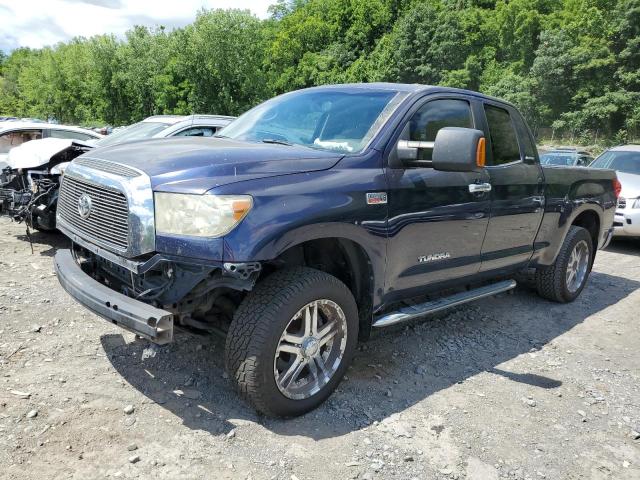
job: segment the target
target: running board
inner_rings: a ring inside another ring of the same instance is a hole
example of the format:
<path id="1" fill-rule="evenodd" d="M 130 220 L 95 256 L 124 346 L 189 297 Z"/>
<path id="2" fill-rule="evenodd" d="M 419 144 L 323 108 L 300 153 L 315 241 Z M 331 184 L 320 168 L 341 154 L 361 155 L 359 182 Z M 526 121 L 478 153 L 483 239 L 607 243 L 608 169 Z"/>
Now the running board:
<path id="1" fill-rule="evenodd" d="M 378 328 L 385 327 L 410 320 L 466 303 L 472 301 L 507 291 L 516 287 L 516 280 L 507 280 L 493 284 L 474 289 L 420 304 L 413 305 L 404 307 L 396 311 L 384 315 L 374 320 L 373 326 Z"/>

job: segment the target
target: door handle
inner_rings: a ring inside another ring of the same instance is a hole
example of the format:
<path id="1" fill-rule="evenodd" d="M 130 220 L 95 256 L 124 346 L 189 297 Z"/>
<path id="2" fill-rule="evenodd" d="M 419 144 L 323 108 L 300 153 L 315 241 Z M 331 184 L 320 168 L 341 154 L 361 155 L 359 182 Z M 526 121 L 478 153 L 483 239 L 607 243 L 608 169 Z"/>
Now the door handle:
<path id="1" fill-rule="evenodd" d="M 492 189 L 492 185 L 489 183 L 481 183 L 477 184 L 473 183 L 475 184 L 469 184 L 469 192 L 472 193 L 477 193 L 490 192 Z"/>

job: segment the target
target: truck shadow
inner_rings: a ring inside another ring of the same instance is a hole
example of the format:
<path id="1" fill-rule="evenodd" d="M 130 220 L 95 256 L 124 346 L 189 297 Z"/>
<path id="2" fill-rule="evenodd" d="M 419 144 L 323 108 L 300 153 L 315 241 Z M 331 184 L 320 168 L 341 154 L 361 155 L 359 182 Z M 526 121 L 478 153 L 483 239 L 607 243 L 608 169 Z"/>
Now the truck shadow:
<path id="1" fill-rule="evenodd" d="M 104 335 L 101 341 L 109 360 L 122 377 L 150 399 L 180 418 L 188 428 L 207 431 L 213 434 L 224 434 L 243 422 L 256 422 L 274 433 L 321 439 L 343 435 L 399 413 L 436 393 L 479 374 L 488 373 L 541 389 L 554 389 L 562 385 L 563 378 L 552 378 L 529 371 L 511 371 L 502 364 L 522 354 L 538 350 L 593 315 L 618 302 L 640 287 L 640 282 L 595 272 L 580 298 L 572 304 L 557 304 L 545 301 L 526 289 L 486 299 L 416 323 L 383 330 L 360 346 L 352 366 L 337 391 L 319 408 L 301 417 L 286 420 L 261 417 L 240 400 L 225 377 L 223 361 L 224 340 L 214 337 L 196 337 L 178 335 L 174 343 L 164 347 L 156 347 L 144 342 L 125 343 L 122 335 Z"/>
<path id="2" fill-rule="evenodd" d="M 628 255 L 636 256 L 640 256 L 640 240 L 633 238 L 614 238 L 606 250 L 610 252 Z"/>
<path id="3" fill-rule="evenodd" d="M 34 252 L 42 256 L 53 257 L 58 249 L 63 248 L 69 248 L 70 242 L 68 238 L 58 231 L 38 231 L 31 230 L 29 234 L 21 234 L 16 236 L 17 239 L 25 242 L 27 250 L 30 244 L 33 246 Z M 45 249 L 39 248 L 43 246 L 46 247 Z"/>

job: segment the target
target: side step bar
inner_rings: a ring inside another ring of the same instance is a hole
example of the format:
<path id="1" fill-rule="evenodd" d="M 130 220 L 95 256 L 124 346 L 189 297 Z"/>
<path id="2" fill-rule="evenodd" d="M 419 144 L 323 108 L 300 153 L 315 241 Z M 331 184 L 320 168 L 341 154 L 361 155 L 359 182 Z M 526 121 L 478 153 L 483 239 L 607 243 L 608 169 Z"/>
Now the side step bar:
<path id="1" fill-rule="evenodd" d="M 469 302 L 513 289 L 517 284 L 515 280 L 507 280 L 452 295 L 424 303 L 404 307 L 394 312 L 389 313 L 375 319 L 372 326 L 379 328 L 385 327 L 410 320 Z"/>

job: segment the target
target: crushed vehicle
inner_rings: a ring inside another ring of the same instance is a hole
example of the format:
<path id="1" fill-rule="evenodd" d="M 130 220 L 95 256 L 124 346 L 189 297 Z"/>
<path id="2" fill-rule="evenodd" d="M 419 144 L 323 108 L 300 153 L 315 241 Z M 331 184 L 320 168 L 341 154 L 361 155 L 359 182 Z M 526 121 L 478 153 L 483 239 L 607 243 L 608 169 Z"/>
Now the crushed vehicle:
<path id="1" fill-rule="evenodd" d="M 51 211 L 48 207 L 57 196 L 58 177 L 61 173 L 54 168 L 59 162 L 54 158 L 52 163 L 48 157 L 43 158 L 38 148 L 40 142 L 53 145 L 66 144 L 73 141 L 86 141 L 99 140 L 102 136 L 90 130 L 78 127 L 38 122 L 29 122 L 17 121 L 0 123 L 0 214 L 9 216 L 20 221 L 26 220 L 33 227 L 44 230 L 51 229 L 55 222 L 55 210 Z"/>
<path id="2" fill-rule="evenodd" d="M 9 151 L 5 166 L 0 173 L 0 214 L 7 215 L 19 222 L 23 221 L 30 227 L 39 230 L 54 230 L 60 177 L 71 160 L 94 148 L 151 138 L 163 138 L 171 136 L 211 136 L 232 121 L 234 117 L 210 115 L 174 116 L 161 115 L 148 118 L 106 137 L 89 130 L 76 131 L 79 129 L 57 133 L 62 126 L 52 126 L 49 135 L 42 125 L 38 125 L 34 140 L 14 147 Z M 0 143 L 4 134 L 0 133 Z"/>
<path id="3" fill-rule="evenodd" d="M 531 274 L 541 297 L 559 302 L 575 301 L 586 284 L 596 252 L 610 241 L 619 183 L 613 170 L 541 167 L 530 128 L 511 104 L 470 91 L 418 85 L 377 83 L 323 86 L 287 93 L 255 107 L 212 138 L 179 138 L 96 149 L 73 160 L 63 177 L 57 219 L 59 229 L 72 240 L 72 248 L 56 252 L 55 267 L 61 286 L 80 303 L 110 322 L 158 344 L 172 342 L 175 329 L 226 333 L 225 365 L 240 395 L 263 414 L 288 417 L 302 414 L 321 404 L 337 386 L 352 359 L 358 340 L 365 340 L 373 329 L 410 321 L 435 311 L 510 290 L 521 271 Z"/>
<path id="4" fill-rule="evenodd" d="M 631 237 L 640 238 L 640 145 L 623 145 L 607 149 L 589 166 L 593 168 L 608 169 L 615 170 L 621 185 L 621 191 L 614 220 L 614 237 Z"/>

